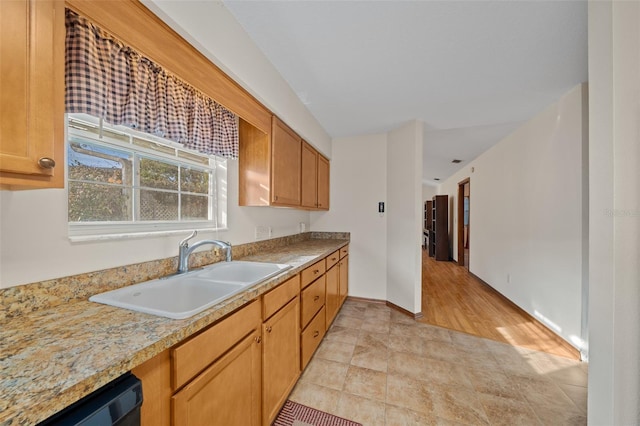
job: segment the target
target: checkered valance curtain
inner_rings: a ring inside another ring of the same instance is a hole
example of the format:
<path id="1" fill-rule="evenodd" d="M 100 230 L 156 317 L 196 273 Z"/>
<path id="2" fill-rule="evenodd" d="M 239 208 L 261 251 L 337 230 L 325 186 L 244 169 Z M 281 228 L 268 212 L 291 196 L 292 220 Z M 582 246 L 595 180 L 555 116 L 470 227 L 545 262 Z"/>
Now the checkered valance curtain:
<path id="1" fill-rule="evenodd" d="M 129 127 L 178 142 L 192 149 L 229 158 L 238 158 L 238 132 L 236 116 L 213 100 L 114 38 L 84 18 L 67 9 L 66 14 L 66 111 L 72 113 L 86 113 L 103 119 L 110 123 Z"/>

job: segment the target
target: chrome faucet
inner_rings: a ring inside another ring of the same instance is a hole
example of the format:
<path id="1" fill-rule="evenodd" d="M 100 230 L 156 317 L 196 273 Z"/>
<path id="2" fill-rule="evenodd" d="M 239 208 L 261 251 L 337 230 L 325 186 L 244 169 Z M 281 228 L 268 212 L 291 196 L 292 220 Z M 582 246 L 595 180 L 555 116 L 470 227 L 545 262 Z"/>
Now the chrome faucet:
<path id="1" fill-rule="evenodd" d="M 232 260 L 232 248 L 230 243 L 218 240 L 202 240 L 190 246 L 188 242 L 197 235 L 197 231 L 195 229 L 192 234 L 179 243 L 179 261 L 177 274 L 188 272 L 189 269 L 188 262 L 190 254 L 197 248 L 203 245 L 209 244 L 214 245 L 226 250 L 226 261 L 228 262 Z"/>

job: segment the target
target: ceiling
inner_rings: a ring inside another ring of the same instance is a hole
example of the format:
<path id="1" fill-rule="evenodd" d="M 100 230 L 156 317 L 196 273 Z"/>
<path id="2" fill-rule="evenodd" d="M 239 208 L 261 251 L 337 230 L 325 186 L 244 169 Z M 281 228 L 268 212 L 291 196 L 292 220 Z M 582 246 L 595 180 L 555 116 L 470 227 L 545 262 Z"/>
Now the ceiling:
<path id="1" fill-rule="evenodd" d="M 587 80 L 587 1 L 522 1 L 518 0 L 486 1 L 399 1 L 322 1 L 316 0 L 272 1 L 223 0 L 226 6 L 332 138 L 386 132 L 414 119 L 425 121 L 425 133 L 423 182 L 435 183 L 434 178 L 445 179 L 556 100 L 574 86 Z M 463 160 L 461 164 L 451 164 L 453 158 Z"/>

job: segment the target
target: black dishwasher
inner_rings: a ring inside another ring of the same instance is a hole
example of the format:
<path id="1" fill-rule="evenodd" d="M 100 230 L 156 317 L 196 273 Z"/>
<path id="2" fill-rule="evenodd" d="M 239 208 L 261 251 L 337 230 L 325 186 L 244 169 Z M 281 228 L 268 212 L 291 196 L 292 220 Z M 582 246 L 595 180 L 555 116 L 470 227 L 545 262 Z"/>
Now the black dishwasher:
<path id="1" fill-rule="evenodd" d="M 37 426 L 140 426 L 140 408 L 143 399 L 141 382 L 130 372 L 116 379 L 42 422 Z"/>

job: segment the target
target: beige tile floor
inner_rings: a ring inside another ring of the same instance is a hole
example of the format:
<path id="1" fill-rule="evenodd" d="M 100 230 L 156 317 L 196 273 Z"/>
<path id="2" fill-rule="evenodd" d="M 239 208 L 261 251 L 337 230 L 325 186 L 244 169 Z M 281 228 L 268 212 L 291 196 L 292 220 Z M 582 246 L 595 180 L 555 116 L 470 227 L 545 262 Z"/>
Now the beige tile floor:
<path id="1" fill-rule="evenodd" d="M 371 426 L 376 425 L 581 425 L 586 424 L 587 364 L 548 354 L 505 344 L 421 323 L 382 304 L 347 300 L 291 395 L 293 401 Z"/>

